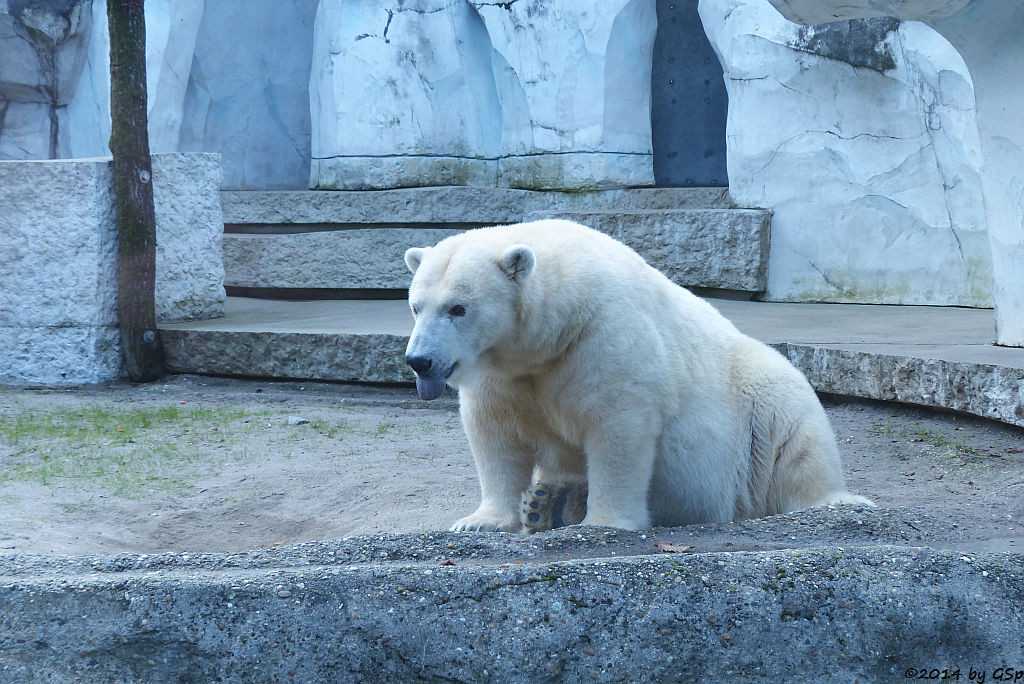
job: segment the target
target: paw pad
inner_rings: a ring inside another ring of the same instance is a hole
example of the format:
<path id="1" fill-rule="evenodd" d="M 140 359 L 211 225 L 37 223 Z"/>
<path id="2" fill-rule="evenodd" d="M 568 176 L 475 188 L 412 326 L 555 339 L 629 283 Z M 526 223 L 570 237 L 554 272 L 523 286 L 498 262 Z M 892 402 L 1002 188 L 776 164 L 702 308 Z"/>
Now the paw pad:
<path id="1" fill-rule="evenodd" d="M 586 513 L 587 486 L 585 482 L 560 483 L 553 485 L 542 485 L 538 482 L 532 488 L 525 491 L 521 516 L 522 523 L 527 532 L 538 532 L 569 525 L 577 524 L 582 521 Z"/>

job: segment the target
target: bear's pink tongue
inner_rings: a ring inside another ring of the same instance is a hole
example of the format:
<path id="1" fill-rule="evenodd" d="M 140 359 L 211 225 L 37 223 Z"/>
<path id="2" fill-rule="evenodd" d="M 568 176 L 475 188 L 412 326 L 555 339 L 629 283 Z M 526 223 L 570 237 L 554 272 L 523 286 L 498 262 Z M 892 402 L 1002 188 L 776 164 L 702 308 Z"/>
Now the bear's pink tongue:
<path id="1" fill-rule="evenodd" d="M 444 377 L 439 377 L 423 378 L 416 376 L 416 385 L 419 398 L 423 400 L 432 400 L 440 397 L 444 390 L 446 382 Z"/>

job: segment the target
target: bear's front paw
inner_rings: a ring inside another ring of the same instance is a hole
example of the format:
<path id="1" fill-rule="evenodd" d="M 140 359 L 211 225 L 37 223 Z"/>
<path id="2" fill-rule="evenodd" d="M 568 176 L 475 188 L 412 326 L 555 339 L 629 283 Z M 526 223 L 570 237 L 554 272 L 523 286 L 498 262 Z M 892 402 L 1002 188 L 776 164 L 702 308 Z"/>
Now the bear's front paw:
<path id="1" fill-rule="evenodd" d="M 516 520 L 505 519 L 485 514 L 475 513 L 457 521 L 450 527 L 450 531 L 457 532 L 505 532 L 520 533 L 522 529 L 520 521 Z"/>

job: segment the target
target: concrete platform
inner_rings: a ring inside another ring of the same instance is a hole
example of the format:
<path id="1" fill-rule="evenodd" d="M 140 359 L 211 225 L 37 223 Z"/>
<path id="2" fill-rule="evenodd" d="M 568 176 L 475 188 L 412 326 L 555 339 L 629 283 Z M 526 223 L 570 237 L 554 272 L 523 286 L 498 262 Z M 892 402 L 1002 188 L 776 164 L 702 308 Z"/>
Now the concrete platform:
<path id="1" fill-rule="evenodd" d="M 1024 349 L 992 346 L 994 319 L 992 310 L 952 308 L 862 305 L 769 303 L 718 299 L 710 301 L 743 331 L 777 348 L 800 368 L 818 391 L 958 410 L 1024 427 Z M 412 376 L 402 360 L 412 320 L 404 301 L 316 301 L 298 302 L 229 298 L 224 319 L 161 326 L 170 368 L 173 372 L 380 383 L 411 382 Z"/>

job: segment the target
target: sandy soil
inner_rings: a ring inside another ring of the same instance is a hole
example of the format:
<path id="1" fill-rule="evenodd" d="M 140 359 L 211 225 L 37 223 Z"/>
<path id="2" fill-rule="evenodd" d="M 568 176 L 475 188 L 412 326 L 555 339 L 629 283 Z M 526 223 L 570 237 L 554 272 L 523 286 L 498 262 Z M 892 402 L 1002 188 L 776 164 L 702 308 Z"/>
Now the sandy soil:
<path id="1" fill-rule="evenodd" d="M 0 553 L 74 554 L 233 551 L 368 534 L 440 530 L 475 508 L 479 494 L 472 459 L 459 422 L 455 400 L 449 395 L 434 403 L 420 402 L 411 388 L 379 388 L 311 383 L 249 381 L 182 376 L 143 386 L 120 383 L 67 390 L 0 389 Z M 1024 431 L 977 418 L 878 403 L 828 398 L 824 400 L 841 448 L 850 490 L 865 494 L 915 530 L 915 515 L 928 520 L 928 532 L 920 545 L 959 544 L 984 549 L 1024 551 Z"/>

